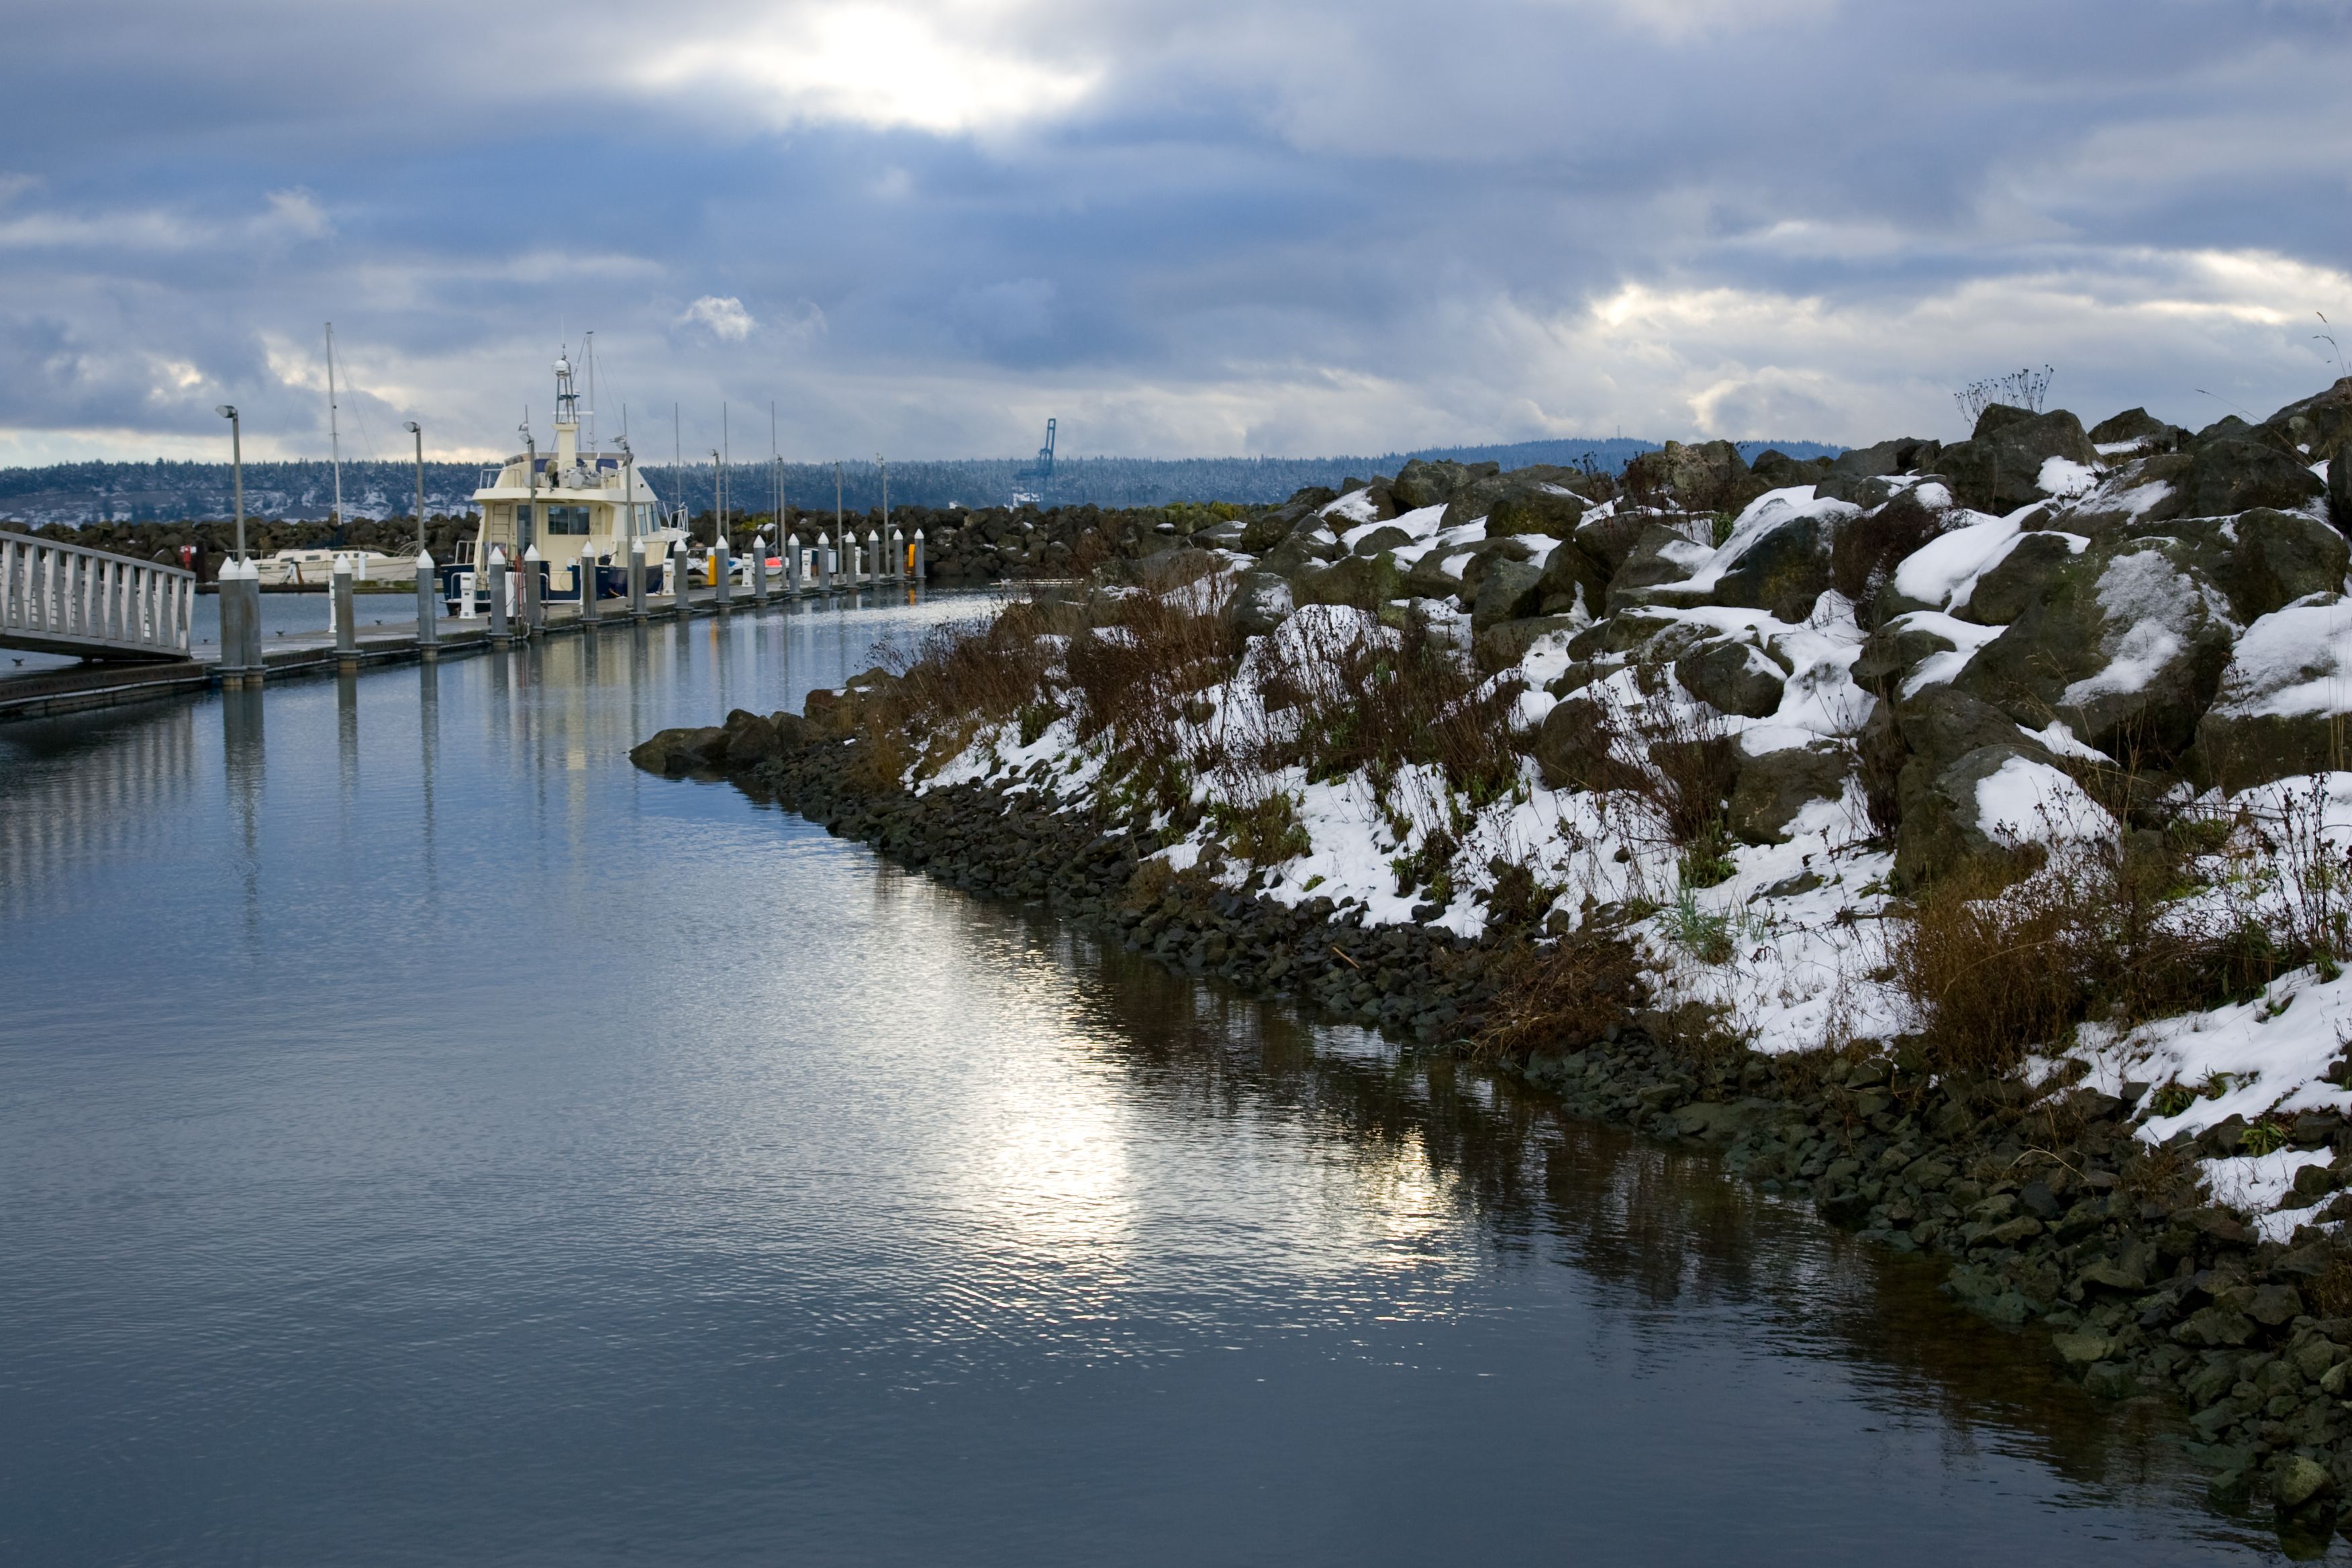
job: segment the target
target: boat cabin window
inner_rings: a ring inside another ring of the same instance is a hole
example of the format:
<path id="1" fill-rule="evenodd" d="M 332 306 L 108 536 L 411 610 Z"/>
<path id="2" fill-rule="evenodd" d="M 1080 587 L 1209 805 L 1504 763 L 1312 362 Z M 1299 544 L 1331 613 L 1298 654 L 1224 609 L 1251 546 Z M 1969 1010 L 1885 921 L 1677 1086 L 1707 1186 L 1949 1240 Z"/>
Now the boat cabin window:
<path id="1" fill-rule="evenodd" d="M 587 536 L 590 531 L 590 510 L 587 506 L 550 505 L 545 509 L 546 520 L 545 531 L 550 535 L 566 535 Z"/>

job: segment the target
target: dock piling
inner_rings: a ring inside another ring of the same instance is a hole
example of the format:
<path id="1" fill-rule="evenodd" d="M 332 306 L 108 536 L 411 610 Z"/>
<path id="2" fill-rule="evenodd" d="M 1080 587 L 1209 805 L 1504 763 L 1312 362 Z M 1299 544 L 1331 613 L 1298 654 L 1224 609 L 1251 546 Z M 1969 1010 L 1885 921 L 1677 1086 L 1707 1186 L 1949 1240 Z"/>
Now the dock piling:
<path id="1" fill-rule="evenodd" d="M 431 664 L 437 659 L 438 649 L 436 565 L 427 551 L 420 550 L 415 562 L 417 637 L 420 660 Z"/>
<path id="2" fill-rule="evenodd" d="M 597 559 L 593 542 L 583 542 L 577 571 L 581 595 L 580 617 L 583 625 L 593 625 L 599 617 L 597 572 Z"/>
<path id="3" fill-rule="evenodd" d="M 639 537 L 631 539 L 628 563 L 628 601 L 630 616 L 635 622 L 643 623 L 647 619 L 646 591 L 646 563 L 644 539 Z"/>
<path id="4" fill-rule="evenodd" d="M 489 639 L 495 645 L 506 645 L 513 639 L 509 619 L 509 566 L 502 549 L 494 545 L 489 563 L 489 594 L 490 614 Z"/>
<path id="5" fill-rule="evenodd" d="M 534 542 L 526 548 L 522 563 L 523 576 L 524 633 L 526 637 L 541 635 L 544 626 L 543 559 Z"/>
<path id="6" fill-rule="evenodd" d="M 360 657 L 356 633 L 352 561 L 350 555 L 339 553 L 333 563 L 331 592 L 335 648 L 339 668 L 345 672 L 356 669 Z"/>

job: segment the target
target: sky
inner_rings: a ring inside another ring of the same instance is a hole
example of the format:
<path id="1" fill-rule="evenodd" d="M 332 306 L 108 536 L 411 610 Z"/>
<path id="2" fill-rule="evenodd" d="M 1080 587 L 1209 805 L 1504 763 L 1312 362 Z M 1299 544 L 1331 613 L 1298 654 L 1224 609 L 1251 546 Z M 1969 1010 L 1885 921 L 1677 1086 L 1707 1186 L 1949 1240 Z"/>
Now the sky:
<path id="1" fill-rule="evenodd" d="M 347 455 L 404 456 L 415 418 L 429 456 L 470 459 L 519 448 L 523 416 L 549 441 L 555 353 L 594 332 L 599 432 L 627 421 L 641 454 L 717 447 L 760 458 L 771 437 L 793 458 L 1002 456 L 1033 449 L 1056 416 L 1063 454 L 1301 456 L 1557 437 L 1874 439 L 1963 434 L 1954 390 L 2022 365 L 2054 367 L 2050 400 L 2093 420 L 2135 404 L 2191 426 L 2307 395 L 2343 370 L 2322 315 L 2352 330 L 2352 0 L 588 0 L 523 6 L 499 0 L 17 0 L 0 80 L 0 464 L 226 456 L 222 402 L 240 406 L 248 454 L 297 458 L 327 452 L 321 324 L 336 324 Z"/>

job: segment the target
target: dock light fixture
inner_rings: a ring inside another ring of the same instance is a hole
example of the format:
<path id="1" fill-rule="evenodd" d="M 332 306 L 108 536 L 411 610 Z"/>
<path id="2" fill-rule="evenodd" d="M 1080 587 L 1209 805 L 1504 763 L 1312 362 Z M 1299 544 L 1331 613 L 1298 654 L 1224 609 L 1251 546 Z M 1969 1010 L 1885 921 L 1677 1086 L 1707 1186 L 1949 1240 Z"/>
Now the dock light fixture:
<path id="1" fill-rule="evenodd" d="M 233 479 L 235 496 L 235 545 L 237 560 L 246 560 L 245 514 L 242 498 L 241 444 L 241 427 L 239 412 L 235 405 L 216 405 L 215 413 L 232 423 Z"/>
<path id="2" fill-rule="evenodd" d="M 426 555 L 425 485 L 421 445 L 421 426 L 417 421 L 407 421 L 404 427 L 415 438 L 417 494 L 417 536 L 418 552 L 420 559 Z"/>

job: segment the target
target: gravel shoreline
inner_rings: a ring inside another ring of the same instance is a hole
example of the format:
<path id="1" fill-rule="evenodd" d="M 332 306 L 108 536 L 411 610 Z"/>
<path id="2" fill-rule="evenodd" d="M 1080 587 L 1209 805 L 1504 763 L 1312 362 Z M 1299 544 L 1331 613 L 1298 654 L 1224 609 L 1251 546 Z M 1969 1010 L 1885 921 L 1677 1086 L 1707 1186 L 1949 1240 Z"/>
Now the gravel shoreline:
<path id="1" fill-rule="evenodd" d="M 1674 1017 L 1628 1007 L 1623 1019 L 1581 1050 L 1535 1053 L 1519 1070 L 1573 1114 L 1722 1148 L 1727 1169 L 1773 1192 L 1811 1195 L 1826 1219 L 1890 1248 L 1949 1258 L 1948 1295 L 1985 1319 L 2049 1338 L 2052 1354 L 2096 1398 L 2171 1400 L 2188 1415 L 2191 1454 L 2212 1471 L 2212 1501 L 2231 1510 L 2267 1500 L 2291 1549 L 2325 1541 L 2352 1481 L 2352 1251 L 2313 1228 L 2283 1243 L 2260 1237 L 2240 1215 L 2188 1201 L 2194 1173 L 2186 1151 L 2153 1151 L 2132 1135 L 2148 1100 L 2017 1080 L 1928 1080 L 1897 1057 L 1768 1056 L 1679 1029 Z M 1216 889 L 1146 862 L 1160 841 L 1051 804 L 1019 773 L 917 794 L 858 782 L 858 741 L 833 741 L 800 716 L 734 713 L 723 728 L 663 731 L 631 753 L 641 768 L 672 776 L 719 777 L 954 887 L 1032 903 L 1181 971 L 1215 975 L 1249 992 L 1288 995 L 1425 1048 L 1454 1049 L 1496 994 L 1507 946 L 1411 926 L 1373 926 L 1318 898 L 1295 907 Z M 2352 1170 L 2352 1127 L 2323 1114 L 2296 1121 L 2294 1143 L 2336 1156 L 2303 1184 L 2315 1211 Z"/>

